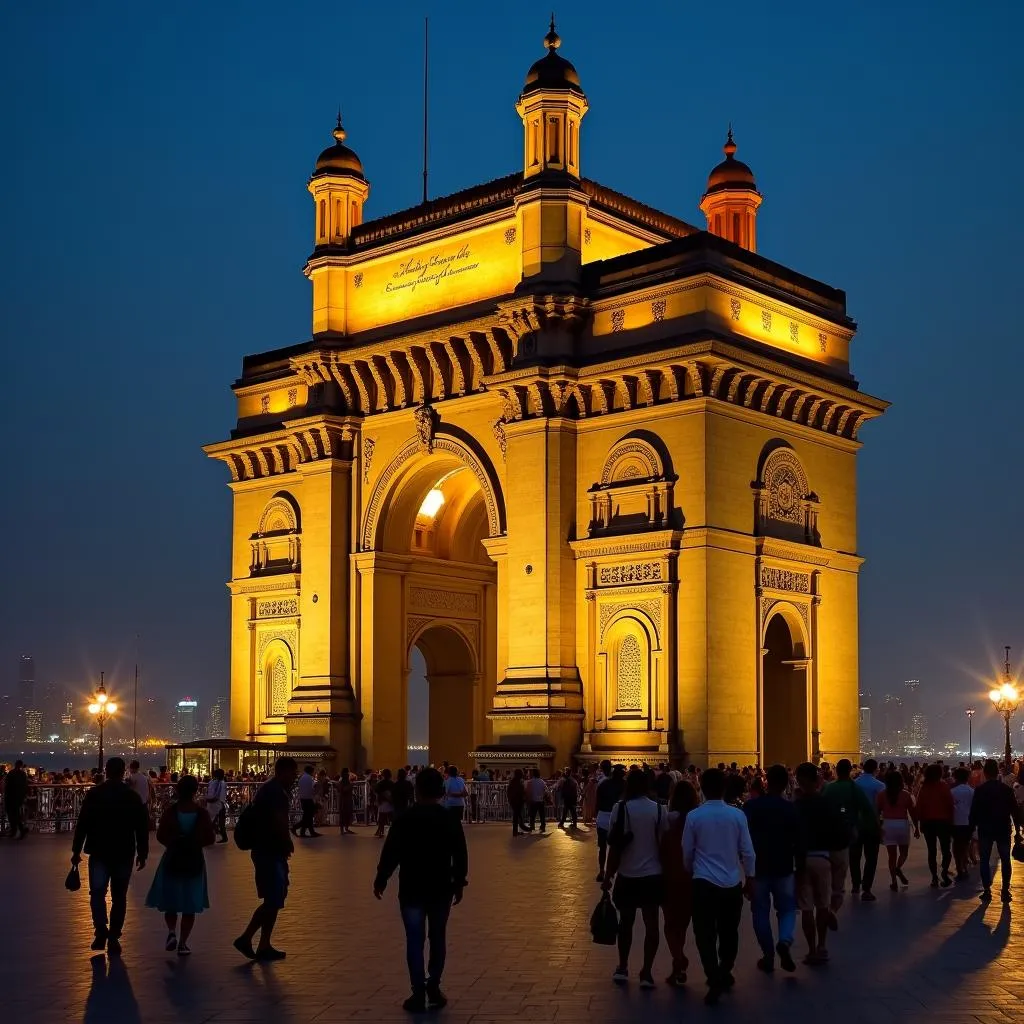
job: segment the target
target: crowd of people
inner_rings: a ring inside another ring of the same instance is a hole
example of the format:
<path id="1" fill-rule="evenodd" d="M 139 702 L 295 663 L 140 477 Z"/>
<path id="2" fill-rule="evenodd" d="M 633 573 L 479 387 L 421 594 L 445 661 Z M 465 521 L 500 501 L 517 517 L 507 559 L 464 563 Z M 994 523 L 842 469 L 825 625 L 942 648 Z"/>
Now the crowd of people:
<path id="1" fill-rule="evenodd" d="M 514 837 L 547 830 L 549 819 L 570 830 L 589 825 L 596 834 L 597 883 L 616 913 L 616 984 L 628 983 L 636 917 L 642 919 L 644 938 L 638 984 L 650 989 L 662 931 L 671 956 L 670 986 L 686 985 L 689 964 L 684 947 L 691 926 L 711 1005 L 732 989 L 744 900 L 750 902 L 752 929 L 761 954 L 756 967 L 766 973 L 797 970 L 797 924 L 806 946 L 801 962 L 811 969 L 827 965 L 845 896 L 872 903 L 882 848 L 891 892 L 905 892 L 912 836 L 923 835 L 932 887 L 965 885 L 976 866 L 982 902 L 994 899 L 993 847 L 1000 861 L 999 899 L 1010 903 L 1012 859 L 1024 859 L 1024 770 L 990 760 L 971 765 L 839 763 L 768 767 L 727 765 L 706 768 L 611 764 L 563 770 L 546 778 L 538 768 L 462 772 L 454 765 L 331 775 L 282 756 L 237 818 L 234 841 L 251 856 L 259 904 L 234 944 L 250 960 L 278 961 L 286 955 L 271 942 L 276 921 L 287 900 L 294 839 L 320 837 L 322 800 L 332 787 L 337 789 L 340 833 L 352 834 L 352 788 L 362 781 L 375 809 L 370 822 L 383 843 L 372 890 L 379 899 L 396 870 L 412 991 L 405 1008 L 413 1012 L 445 1005 L 440 983 L 444 968 L 448 914 L 461 900 L 470 872 L 464 826 L 480 819 L 474 798 L 484 782 L 505 792 Z M 209 907 L 204 848 L 229 839 L 224 825 L 230 775 L 217 768 L 209 779 L 166 774 L 176 798 L 153 815 L 152 788 L 164 775 L 112 757 L 101 781 L 89 780 L 72 839 L 72 889 L 83 853 L 87 855 L 94 949 L 118 956 L 131 875 L 148 861 L 151 831 L 164 850 L 145 902 L 164 916 L 167 951 L 187 957 L 196 917 Z M 9 836 L 26 835 L 23 808 L 32 784 L 20 761 L 0 779 Z"/>

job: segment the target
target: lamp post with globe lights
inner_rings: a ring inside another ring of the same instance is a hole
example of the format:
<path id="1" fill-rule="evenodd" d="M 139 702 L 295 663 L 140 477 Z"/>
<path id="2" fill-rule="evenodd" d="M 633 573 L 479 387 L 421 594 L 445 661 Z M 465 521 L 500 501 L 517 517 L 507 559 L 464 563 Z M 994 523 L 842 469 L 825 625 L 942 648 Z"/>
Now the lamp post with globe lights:
<path id="1" fill-rule="evenodd" d="M 969 759 L 968 763 L 969 767 L 973 767 L 973 717 L 977 710 L 973 707 L 968 707 L 965 711 L 969 724 Z"/>
<path id="2" fill-rule="evenodd" d="M 1001 685 L 992 689 L 989 694 L 990 701 L 997 712 L 1003 716 L 1005 731 L 1005 761 L 1008 771 L 1012 761 L 1012 750 L 1010 736 L 1010 719 L 1017 710 L 1020 704 L 1020 693 L 1011 673 L 1009 656 L 1011 647 L 1007 646 L 1004 673 L 1004 680 Z"/>
<path id="3" fill-rule="evenodd" d="M 99 743 L 98 766 L 101 774 L 104 770 L 104 726 L 109 719 L 117 710 L 117 704 L 109 699 L 104 683 L 104 673 L 101 671 L 101 682 L 88 707 L 88 711 L 98 723 L 99 731 Z"/>

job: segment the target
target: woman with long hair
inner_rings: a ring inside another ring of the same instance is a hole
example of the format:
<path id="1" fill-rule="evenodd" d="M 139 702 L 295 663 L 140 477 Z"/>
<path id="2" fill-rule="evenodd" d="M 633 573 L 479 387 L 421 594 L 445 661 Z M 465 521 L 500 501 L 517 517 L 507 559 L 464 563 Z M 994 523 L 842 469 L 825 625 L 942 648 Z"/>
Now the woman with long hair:
<path id="1" fill-rule="evenodd" d="M 666 980 L 670 986 L 681 987 L 685 984 L 688 961 L 684 951 L 687 931 L 692 918 L 692 877 L 685 869 L 682 852 L 682 835 L 687 815 L 700 804 L 696 788 L 684 779 L 676 782 L 668 808 L 668 825 L 661 837 L 660 850 L 664 888 L 662 907 L 664 918 L 664 935 L 672 957 L 672 971 Z"/>
<path id="2" fill-rule="evenodd" d="M 885 775 L 885 790 L 877 795 L 877 805 L 882 824 L 882 841 L 886 848 L 891 881 L 890 888 L 893 892 L 899 891 L 899 882 L 906 888 L 910 885 L 902 869 L 909 855 L 910 826 L 913 822 L 915 839 L 920 836 L 917 811 L 912 797 L 905 787 L 904 778 L 900 771 L 892 770 Z"/>
<path id="3" fill-rule="evenodd" d="M 168 806 L 161 817 L 156 838 L 165 848 L 146 900 L 146 906 L 163 912 L 168 931 L 165 948 L 169 952 L 177 951 L 179 956 L 187 956 L 191 952 L 188 942 L 197 915 L 209 908 L 207 877 L 203 848 L 215 843 L 215 831 L 207 810 L 195 802 L 199 782 L 193 775 L 183 775 L 177 785 L 177 800 Z M 180 939 L 177 934 L 178 914 L 181 918 Z"/>
<path id="4" fill-rule="evenodd" d="M 952 857 L 951 844 L 954 821 L 954 801 L 950 788 L 942 778 L 942 768 L 937 762 L 926 766 L 917 796 L 916 805 L 920 828 L 926 840 L 928 862 L 931 874 L 931 887 L 940 886 L 938 856 L 938 850 L 942 853 L 941 871 L 941 887 L 949 887 L 952 883 L 949 870 Z"/>

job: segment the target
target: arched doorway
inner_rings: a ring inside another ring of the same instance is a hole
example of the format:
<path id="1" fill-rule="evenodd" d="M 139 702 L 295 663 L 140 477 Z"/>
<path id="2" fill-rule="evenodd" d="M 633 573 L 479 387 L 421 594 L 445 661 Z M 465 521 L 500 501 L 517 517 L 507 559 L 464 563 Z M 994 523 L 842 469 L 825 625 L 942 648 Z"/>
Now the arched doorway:
<path id="1" fill-rule="evenodd" d="M 770 619 L 765 629 L 762 653 L 762 715 L 763 729 L 762 762 L 764 766 L 780 763 L 793 767 L 808 759 L 808 735 L 807 663 L 802 638 L 794 639 L 794 629 L 781 612 L 776 612 Z"/>
<path id="2" fill-rule="evenodd" d="M 465 767 L 467 754 L 476 744 L 474 708 L 479 675 L 473 652 L 464 636 L 453 626 L 438 624 L 429 626 L 414 638 L 409 654 L 410 667 L 415 671 L 416 651 L 421 655 L 427 690 L 427 719 L 425 731 L 422 723 L 409 723 L 410 735 L 426 734 L 428 756 L 419 760 L 437 765 L 445 761 Z"/>
<path id="3" fill-rule="evenodd" d="M 403 764 L 410 759 L 407 742 L 427 739 L 429 755 L 418 751 L 417 762 L 448 760 L 465 765 L 468 753 L 491 739 L 487 713 L 492 706 L 497 674 L 497 568 L 484 545 L 503 521 L 490 475 L 471 451 L 450 438 L 438 436 L 430 450 L 413 445 L 401 450 L 370 496 L 363 540 L 374 546 L 357 557 L 361 611 L 361 690 L 363 756 L 372 766 Z M 422 655 L 429 692 L 426 728 L 410 729 L 410 673 Z"/>

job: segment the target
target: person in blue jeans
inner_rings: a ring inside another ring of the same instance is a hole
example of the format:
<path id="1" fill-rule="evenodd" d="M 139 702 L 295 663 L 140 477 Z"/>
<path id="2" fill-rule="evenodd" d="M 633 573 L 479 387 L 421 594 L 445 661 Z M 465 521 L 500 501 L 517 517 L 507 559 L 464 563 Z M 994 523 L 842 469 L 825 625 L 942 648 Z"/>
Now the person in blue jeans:
<path id="1" fill-rule="evenodd" d="M 795 869 L 800 852 L 800 822 L 795 806 L 782 796 L 788 786 L 788 772 L 784 765 L 775 764 L 767 770 L 767 793 L 763 796 L 748 800 L 744 807 L 756 859 L 751 907 L 754 932 L 763 954 L 756 966 L 767 974 L 774 970 L 776 952 L 783 969 L 791 973 L 796 967 L 791 951 L 796 925 Z M 778 921 L 778 942 L 774 938 L 770 916 L 773 903 Z"/>
<path id="2" fill-rule="evenodd" d="M 394 822 L 382 850 L 373 887 L 375 898 L 381 899 L 391 875 L 399 869 L 398 900 L 406 936 L 406 954 L 412 993 L 403 1005 L 405 1010 L 416 1013 L 443 1007 L 448 1002 L 440 987 L 446 958 L 446 929 L 451 907 L 461 902 L 468 875 L 468 855 L 461 820 L 441 805 L 445 794 L 444 778 L 434 769 L 425 769 L 416 776 L 416 804 Z M 430 940 L 429 962 L 424 965 L 424 944 Z"/>
<path id="3" fill-rule="evenodd" d="M 983 889 L 979 898 L 986 903 L 990 901 L 993 876 L 991 862 L 992 846 L 996 847 L 1001 863 L 1002 903 L 1011 902 L 1010 881 L 1012 868 L 1011 853 L 1011 839 L 1015 826 L 1020 825 L 1020 812 L 1012 789 L 999 779 L 999 765 L 993 758 L 985 762 L 983 769 L 985 781 L 975 789 L 970 810 L 969 825 L 977 830 L 980 854 L 980 873 Z"/>

